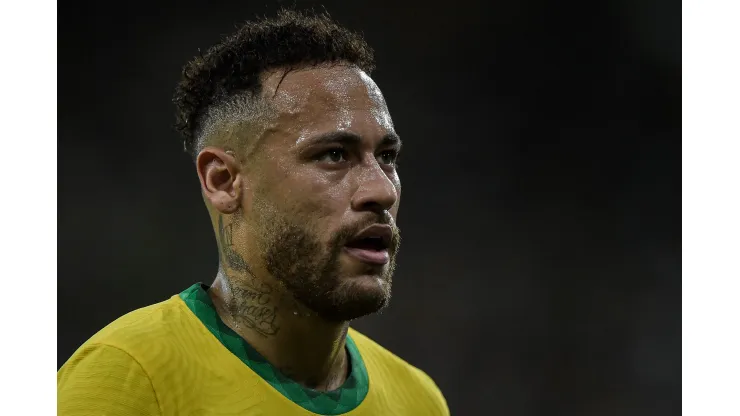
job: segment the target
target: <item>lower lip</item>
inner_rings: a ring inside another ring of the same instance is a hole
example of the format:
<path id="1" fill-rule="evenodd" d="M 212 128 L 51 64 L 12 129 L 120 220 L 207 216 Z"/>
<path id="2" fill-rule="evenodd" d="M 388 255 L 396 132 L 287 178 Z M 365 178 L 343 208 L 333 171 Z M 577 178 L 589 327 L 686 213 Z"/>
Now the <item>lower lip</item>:
<path id="1" fill-rule="evenodd" d="M 348 247 L 344 247 L 344 250 L 351 256 L 361 261 L 372 264 L 383 265 L 389 262 L 390 255 L 387 250 L 383 250 L 379 251 L 356 248 Z"/>

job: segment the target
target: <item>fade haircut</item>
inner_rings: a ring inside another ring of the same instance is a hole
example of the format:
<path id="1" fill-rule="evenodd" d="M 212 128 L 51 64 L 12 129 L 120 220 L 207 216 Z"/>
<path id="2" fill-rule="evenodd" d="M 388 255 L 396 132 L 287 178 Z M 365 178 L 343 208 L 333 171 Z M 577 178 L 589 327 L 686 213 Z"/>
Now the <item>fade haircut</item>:
<path id="1" fill-rule="evenodd" d="M 301 12 L 290 10 L 280 10 L 274 18 L 264 18 L 244 24 L 237 31 L 186 64 L 183 69 L 181 78 L 175 90 L 173 101 L 176 107 L 176 120 L 175 127 L 184 138 L 184 149 L 195 160 L 200 151 L 214 140 L 222 129 L 235 123 L 247 123 L 256 121 L 269 107 L 262 95 L 262 76 L 268 71 L 278 69 L 288 70 L 323 64 L 352 64 L 370 75 L 374 67 L 373 51 L 360 35 L 340 26 L 325 13 Z"/>

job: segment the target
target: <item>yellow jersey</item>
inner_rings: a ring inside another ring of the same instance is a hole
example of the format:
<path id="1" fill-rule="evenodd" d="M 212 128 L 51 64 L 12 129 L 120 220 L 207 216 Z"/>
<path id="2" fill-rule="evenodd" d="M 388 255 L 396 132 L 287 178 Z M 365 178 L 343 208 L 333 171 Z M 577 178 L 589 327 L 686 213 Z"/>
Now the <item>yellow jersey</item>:
<path id="1" fill-rule="evenodd" d="M 326 392 L 306 388 L 283 375 L 243 339 L 221 321 L 206 290 L 207 286 L 199 283 L 163 302 L 131 312 L 110 324 L 84 343 L 57 373 L 58 411 L 59 416 L 78 415 L 240 415 L 246 416 L 269 415 L 287 416 L 298 415 L 336 415 L 359 416 L 450 415 L 445 399 L 431 378 L 360 333 L 351 328 L 346 338 L 346 347 L 350 364 L 349 376 L 341 388 Z"/>

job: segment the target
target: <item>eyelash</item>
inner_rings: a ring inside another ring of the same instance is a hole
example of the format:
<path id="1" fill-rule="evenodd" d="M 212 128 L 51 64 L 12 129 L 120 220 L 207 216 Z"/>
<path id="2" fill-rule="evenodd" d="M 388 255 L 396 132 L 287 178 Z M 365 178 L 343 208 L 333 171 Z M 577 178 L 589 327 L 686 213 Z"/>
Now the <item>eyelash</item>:
<path id="1" fill-rule="evenodd" d="M 346 151 L 342 148 L 336 147 L 338 148 L 334 148 L 328 149 L 322 152 L 318 155 L 317 160 L 321 160 L 323 159 L 334 152 L 339 152 L 344 159 L 346 159 Z M 331 162 L 334 163 L 340 163 L 338 162 Z"/>
<path id="2" fill-rule="evenodd" d="M 340 147 L 328 149 L 322 152 L 318 155 L 317 160 L 321 160 L 325 157 L 335 152 L 339 152 L 346 162 L 347 153 L 345 149 Z M 381 151 L 380 155 L 385 153 L 389 153 L 393 160 L 393 162 L 389 164 L 397 168 L 398 164 L 399 152 L 392 149 Z M 334 163 L 342 163 L 340 162 L 331 162 Z"/>
<path id="3" fill-rule="evenodd" d="M 392 165 L 397 168 L 398 164 L 399 152 L 396 150 L 390 149 L 388 150 L 383 150 L 385 151 L 381 152 L 381 156 L 384 153 L 390 153 L 391 156 L 393 161 L 391 164 Z"/>

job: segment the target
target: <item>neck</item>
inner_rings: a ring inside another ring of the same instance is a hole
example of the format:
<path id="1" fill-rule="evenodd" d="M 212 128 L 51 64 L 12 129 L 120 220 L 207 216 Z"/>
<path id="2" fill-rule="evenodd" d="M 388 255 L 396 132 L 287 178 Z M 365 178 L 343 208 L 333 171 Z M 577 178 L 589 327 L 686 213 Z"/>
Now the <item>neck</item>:
<path id="1" fill-rule="evenodd" d="M 296 382 L 313 389 L 325 391 L 334 390 L 343 384 L 348 374 L 349 360 L 345 351 L 345 340 L 348 327 L 348 322 L 334 323 L 325 321 L 298 303 L 278 283 L 259 279 L 249 270 L 238 275 L 226 274 L 221 267 L 217 277 L 209 290 L 209 294 L 222 321 L 243 338 L 273 365 Z"/>

